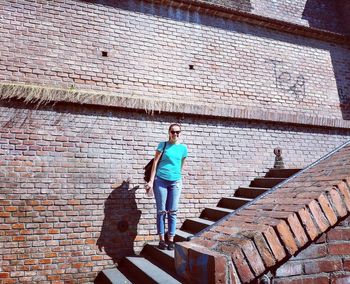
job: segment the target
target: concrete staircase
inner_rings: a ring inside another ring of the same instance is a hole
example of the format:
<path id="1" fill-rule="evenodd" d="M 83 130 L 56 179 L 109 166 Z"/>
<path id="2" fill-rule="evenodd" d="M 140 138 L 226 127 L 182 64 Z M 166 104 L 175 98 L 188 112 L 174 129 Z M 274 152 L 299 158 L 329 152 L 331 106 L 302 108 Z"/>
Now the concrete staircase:
<path id="1" fill-rule="evenodd" d="M 164 283 L 168 284 L 177 283 L 186 283 L 176 274 L 174 262 L 174 251 L 160 250 L 157 248 L 157 244 L 146 244 L 142 250 L 139 256 L 132 256 L 126 257 L 119 263 L 118 268 L 104 270 L 100 272 L 95 281 L 96 284 L 109 283 L 134 283 L 138 284 L 151 283 Z M 225 197 L 221 199 L 215 207 L 204 208 L 202 212 L 198 218 L 190 218 L 185 220 L 175 237 L 175 242 L 187 241 L 197 233 L 211 225 L 225 216 L 266 192 L 273 187 L 299 171 L 301 169 L 270 169 L 264 178 L 257 178 L 252 181 L 248 187 L 239 187 L 235 192 L 234 197 Z"/>

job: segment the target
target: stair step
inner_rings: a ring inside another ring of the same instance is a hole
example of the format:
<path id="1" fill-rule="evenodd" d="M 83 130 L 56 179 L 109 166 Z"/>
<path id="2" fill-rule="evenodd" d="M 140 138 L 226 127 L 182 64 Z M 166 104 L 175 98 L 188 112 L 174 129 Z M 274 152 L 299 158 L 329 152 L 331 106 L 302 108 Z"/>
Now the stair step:
<path id="1" fill-rule="evenodd" d="M 235 210 L 219 207 L 208 207 L 203 210 L 200 216 L 200 218 L 205 219 L 212 221 L 216 221 L 219 220 L 228 214 L 234 211 Z"/>
<path id="2" fill-rule="evenodd" d="M 234 210 L 239 208 L 254 199 L 249 198 L 235 197 L 234 197 L 223 197 L 225 198 L 221 198 L 217 206 L 220 207 L 231 209 L 233 209 Z"/>
<path id="3" fill-rule="evenodd" d="M 94 284 L 132 284 L 124 275 L 123 273 L 116 268 L 112 268 L 114 269 L 106 269 L 101 271 L 98 275 L 94 281 Z"/>
<path id="4" fill-rule="evenodd" d="M 179 231 L 179 228 L 176 232 L 176 234 L 174 238 L 174 241 L 177 242 L 187 241 L 189 238 L 193 237 L 193 234 L 182 230 L 180 229 Z"/>
<path id="5" fill-rule="evenodd" d="M 285 178 L 287 178 L 293 175 L 301 170 L 302 169 L 298 169 L 294 168 L 296 169 L 271 169 L 266 173 L 265 177 Z"/>
<path id="6" fill-rule="evenodd" d="M 269 188 L 253 187 L 239 187 L 235 192 L 234 196 L 237 197 L 249 198 L 253 198 L 253 199 L 266 192 L 270 189 Z"/>
<path id="7" fill-rule="evenodd" d="M 181 228 L 181 229 L 194 234 L 213 224 L 214 222 L 212 221 L 200 218 L 190 218 L 185 220 Z"/>
<path id="8" fill-rule="evenodd" d="M 168 272 L 175 273 L 174 250 L 160 250 L 157 246 L 159 245 L 157 244 L 146 244 L 142 250 L 141 255 L 150 260 L 154 263 L 157 263 L 161 269 Z"/>
<path id="9" fill-rule="evenodd" d="M 170 275 L 147 259 L 142 257 L 126 257 L 123 261 L 121 269 L 122 273 L 128 273 L 128 275 L 132 275 L 133 279 L 132 278 L 133 283 L 138 283 L 153 284 L 158 283 L 177 284 L 182 283 Z"/>
<path id="10" fill-rule="evenodd" d="M 256 187 L 267 188 L 271 188 L 285 180 L 285 178 L 256 178 L 250 183 L 250 187 Z"/>

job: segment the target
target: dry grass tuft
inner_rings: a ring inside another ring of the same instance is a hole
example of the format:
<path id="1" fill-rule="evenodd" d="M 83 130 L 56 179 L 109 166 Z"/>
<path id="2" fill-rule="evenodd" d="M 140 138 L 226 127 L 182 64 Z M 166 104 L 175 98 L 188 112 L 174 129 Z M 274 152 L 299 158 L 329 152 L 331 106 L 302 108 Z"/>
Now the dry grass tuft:
<path id="1" fill-rule="evenodd" d="M 93 105 L 98 105 L 138 109 L 143 109 L 147 113 L 152 115 L 156 112 L 160 112 L 165 106 L 167 111 L 172 109 L 176 103 L 168 101 L 160 101 L 139 96 L 134 95 L 130 96 L 125 96 L 104 92 L 84 91 L 80 91 L 73 89 L 69 89 L 53 88 L 41 86 L 22 84 L 4 83 L 0 83 L 0 99 L 4 100 L 7 99 L 19 99 L 25 101 L 23 102 L 34 104 L 38 106 L 58 102 L 66 102 Z"/>

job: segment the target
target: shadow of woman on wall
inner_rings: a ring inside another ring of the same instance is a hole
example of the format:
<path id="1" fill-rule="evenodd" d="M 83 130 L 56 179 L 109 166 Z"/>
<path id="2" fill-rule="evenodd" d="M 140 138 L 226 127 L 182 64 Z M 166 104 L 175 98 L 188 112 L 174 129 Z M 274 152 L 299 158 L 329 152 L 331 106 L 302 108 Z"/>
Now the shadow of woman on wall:
<path id="1" fill-rule="evenodd" d="M 107 255 L 111 257 L 114 263 L 118 262 L 122 257 L 134 254 L 133 244 L 137 233 L 137 226 L 141 215 L 141 211 L 137 209 L 137 205 L 135 199 L 135 193 L 139 186 L 134 187 L 130 189 L 130 183 L 128 179 L 118 186 L 112 186 L 113 190 L 105 202 L 104 207 L 104 219 L 100 235 L 97 241 L 97 246 L 101 252 L 103 248 Z"/>

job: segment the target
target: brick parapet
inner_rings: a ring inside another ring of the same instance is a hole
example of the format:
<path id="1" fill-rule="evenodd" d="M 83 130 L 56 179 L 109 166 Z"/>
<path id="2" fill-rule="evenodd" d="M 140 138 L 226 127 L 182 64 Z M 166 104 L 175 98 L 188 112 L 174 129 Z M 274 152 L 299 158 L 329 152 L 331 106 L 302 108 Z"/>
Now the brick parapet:
<path id="1" fill-rule="evenodd" d="M 235 271 L 228 272 L 226 282 L 231 281 L 229 275 L 236 275 L 241 283 L 248 283 L 279 266 L 283 262 L 295 255 L 340 221 L 349 215 L 350 209 L 350 146 L 346 144 L 343 148 L 291 180 L 281 187 L 257 200 L 242 210 L 232 214 L 186 244 L 186 250 L 191 250 L 191 244 L 204 247 L 220 254 L 228 256 L 229 260 L 214 273 L 222 273 L 235 267 Z M 182 271 L 177 270 L 182 276 L 187 277 L 191 271 L 188 264 L 194 261 L 188 256 L 187 265 L 182 263 Z M 176 248 L 177 256 L 181 255 L 183 248 L 180 243 Z M 207 254 L 203 250 L 203 257 Z"/>

